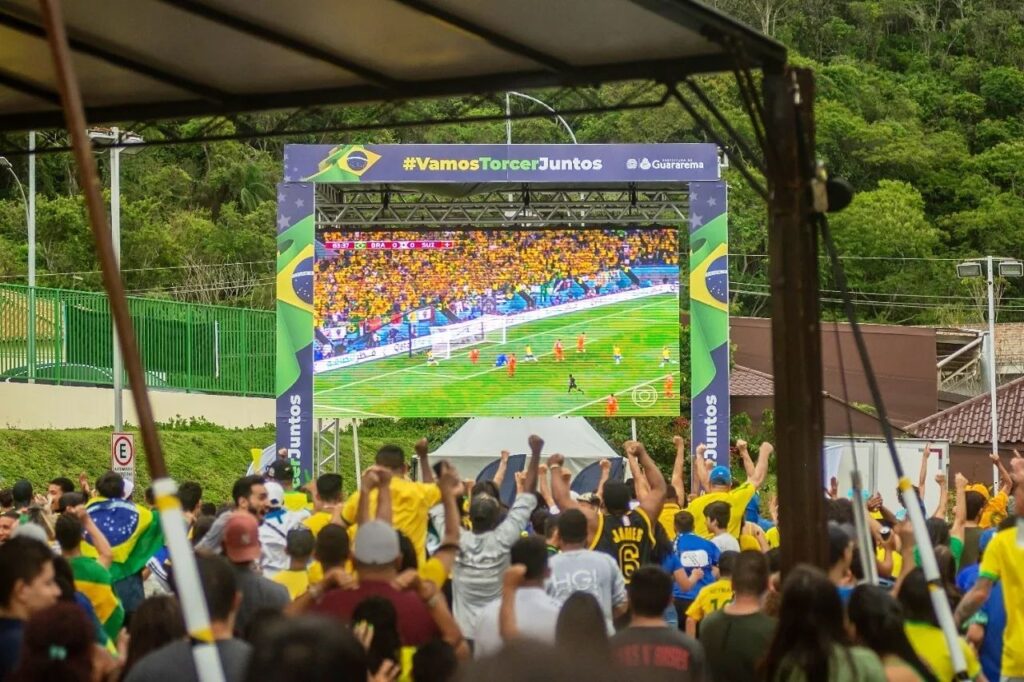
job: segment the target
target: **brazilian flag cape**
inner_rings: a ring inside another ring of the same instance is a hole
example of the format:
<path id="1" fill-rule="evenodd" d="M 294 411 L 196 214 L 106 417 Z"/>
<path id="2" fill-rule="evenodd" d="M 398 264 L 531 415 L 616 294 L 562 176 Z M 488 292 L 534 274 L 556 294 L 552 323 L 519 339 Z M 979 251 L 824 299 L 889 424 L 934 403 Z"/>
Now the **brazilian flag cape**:
<path id="1" fill-rule="evenodd" d="M 115 640 L 124 622 L 124 612 L 121 602 L 115 594 L 112 587 L 113 580 L 109 571 L 95 559 L 79 555 L 69 560 L 74 576 L 76 590 L 87 597 L 106 635 Z"/>
<path id="2" fill-rule="evenodd" d="M 165 544 L 158 514 L 145 507 L 124 500 L 94 497 L 87 504 L 87 512 L 111 545 L 113 553 L 113 563 L 109 570 L 112 581 L 116 582 L 141 571 L 149 560 Z M 81 547 L 83 556 L 96 558 L 98 555 L 87 533 Z"/>

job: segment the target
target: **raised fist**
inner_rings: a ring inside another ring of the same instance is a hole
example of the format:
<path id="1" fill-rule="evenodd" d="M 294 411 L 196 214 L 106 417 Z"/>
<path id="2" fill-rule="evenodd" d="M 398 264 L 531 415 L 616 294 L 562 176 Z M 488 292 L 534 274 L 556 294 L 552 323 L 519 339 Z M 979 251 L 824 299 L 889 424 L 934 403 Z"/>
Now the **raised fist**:
<path id="1" fill-rule="evenodd" d="M 556 453 L 557 454 L 553 454 L 549 457 L 548 464 L 549 467 L 562 466 L 565 460 L 564 456 Z"/>
<path id="2" fill-rule="evenodd" d="M 529 445 L 532 453 L 536 453 L 537 454 L 541 453 L 544 445 L 544 440 L 540 436 L 536 435 L 531 435 L 528 440 Z"/>
<path id="3" fill-rule="evenodd" d="M 603 459 L 599 461 L 599 467 L 601 471 L 605 473 L 610 472 L 611 466 L 611 462 L 607 459 Z"/>
<path id="4" fill-rule="evenodd" d="M 416 452 L 419 457 L 425 457 L 428 453 L 428 442 L 425 437 L 418 440 L 414 447 Z"/>

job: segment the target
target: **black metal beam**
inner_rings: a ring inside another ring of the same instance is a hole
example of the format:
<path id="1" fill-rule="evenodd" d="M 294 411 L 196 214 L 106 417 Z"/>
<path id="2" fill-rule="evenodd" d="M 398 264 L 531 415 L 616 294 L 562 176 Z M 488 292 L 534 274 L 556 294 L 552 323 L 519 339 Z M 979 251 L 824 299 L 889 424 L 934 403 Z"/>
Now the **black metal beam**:
<path id="1" fill-rule="evenodd" d="M 224 91 L 181 75 L 173 73 L 123 53 L 113 46 L 101 44 L 97 39 L 80 35 L 69 35 L 69 44 L 73 51 L 93 57 L 113 65 L 139 74 L 212 101 L 223 101 L 231 96 Z M 46 35 L 44 27 L 31 20 L 16 15 L 7 8 L 5 3 L 0 9 L 0 24 L 23 34 L 35 36 L 45 41 Z"/>
<path id="2" fill-rule="evenodd" d="M 60 97 L 58 93 L 44 86 L 24 78 L 18 75 L 0 68 L 0 85 L 47 102 L 56 106 L 60 106 Z M 62 117 L 61 111 L 57 111 L 55 116 Z"/>
<path id="3" fill-rule="evenodd" d="M 91 123 L 104 123 L 135 119 L 146 121 L 314 106 L 396 101 L 464 95 L 468 93 L 499 92 L 511 89 L 582 86 L 605 82 L 648 79 L 668 83 L 676 82 L 689 75 L 718 72 L 729 68 L 729 58 L 723 54 L 677 59 L 646 61 L 581 67 L 565 73 L 545 71 L 518 72 L 405 83 L 399 93 L 362 85 L 342 88 L 276 92 L 237 96 L 223 103 L 195 100 L 117 105 L 88 108 L 86 113 Z M 7 131 L 54 128 L 62 126 L 62 114 L 58 111 L 36 111 L 0 116 L 0 132 Z"/>
<path id="4" fill-rule="evenodd" d="M 197 0 L 159 0 L 177 9 L 289 50 L 309 58 L 324 62 L 357 75 L 377 88 L 392 89 L 404 85 L 399 81 L 391 78 L 365 65 L 322 48 L 310 44 L 300 39 L 243 17 L 223 11 Z"/>
<path id="5" fill-rule="evenodd" d="M 507 36 L 482 26 L 441 8 L 436 7 L 422 0 L 394 0 L 409 8 L 479 37 L 488 43 L 502 50 L 531 60 L 553 71 L 566 71 L 572 68 L 569 64 L 555 57 L 517 41 Z"/>

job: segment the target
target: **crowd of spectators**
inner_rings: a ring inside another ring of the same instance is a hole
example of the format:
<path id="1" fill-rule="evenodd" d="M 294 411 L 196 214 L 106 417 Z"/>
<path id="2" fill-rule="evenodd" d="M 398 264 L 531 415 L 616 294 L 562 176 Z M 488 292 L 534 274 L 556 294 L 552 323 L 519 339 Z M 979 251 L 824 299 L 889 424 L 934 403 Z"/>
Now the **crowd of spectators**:
<path id="1" fill-rule="evenodd" d="M 264 474 L 239 478 L 226 505 L 207 502 L 199 483 L 185 483 L 178 489 L 210 618 L 210 629 L 226 682 L 296 680 L 524 680 L 543 679 L 812 682 L 954 680 L 954 663 L 930 598 L 936 589 L 954 608 L 969 679 L 1018 682 L 1024 678 L 1024 553 L 1014 527 L 1024 508 L 1024 457 L 1014 457 L 1000 484 L 994 491 L 956 475 L 952 518 L 945 516 L 949 490 L 942 474 L 935 479 L 943 498 L 927 522 L 942 580 L 931 586 L 920 568 L 920 548 L 908 524 L 873 495 L 864 504 L 870 522 L 870 547 L 855 541 L 853 500 L 827 489 L 829 565 L 792 567 L 781 576 L 775 500 L 760 501 L 774 448 L 764 442 L 754 460 L 743 440 L 736 443 L 738 482 L 731 468 L 699 457 L 687 475 L 687 447 L 677 436 L 675 464 L 667 478 L 638 441 L 624 443 L 629 481 L 610 480 L 612 465 L 605 459 L 597 489 L 582 495 L 570 491 L 571 475 L 557 453 L 542 461 L 543 439 L 532 435 L 525 469 L 512 473 L 506 451 L 492 480 L 462 480 L 450 462 L 429 463 L 426 439 L 416 443 L 419 480 L 412 480 L 405 451 L 394 445 L 382 446 L 353 496 L 344 497 L 341 475 L 328 473 L 295 490 L 291 461 L 279 457 Z M 0 493 L 0 681 L 199 680 L 154 500 L 111 471 L 94 483 L 55 477 L 38 496 L 27 479 Z M 504 501 L 499 492 L 506 476 L 514 475 L 516 496 Z"/>
<path id="2" fill-rule="evenodd" d="M 351 249 L 334 253 L 316 262 L 314 318 L 318 327 L 336 327 L 361 320 L 385 317 L 425 307 L 469 308 L 480 305 L 483 299 L 503 301 L 522 291 L 566 280 L 601 283 L 608 272 L 645 264 L 673 265 L 678 263 L 678 234 L 675 230 L 597 230 L 405 232 L 322 233 L 323 242 L 340 241 L 452 240 L 453 247 L 442 249 L 398 250 Z"/>

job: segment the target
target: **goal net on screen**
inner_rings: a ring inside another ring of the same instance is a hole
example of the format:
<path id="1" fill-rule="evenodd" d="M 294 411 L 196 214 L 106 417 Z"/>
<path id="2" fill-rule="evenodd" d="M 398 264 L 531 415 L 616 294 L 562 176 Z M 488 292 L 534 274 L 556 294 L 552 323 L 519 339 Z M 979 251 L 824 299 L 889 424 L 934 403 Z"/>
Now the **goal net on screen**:
<path id="1" fill-rule="evenodd" d="M 431 328 L 431 348 L 435 359 L 449 359 L 452 353 L 466 347 L 483 343 L 493 343 L 502 344 L 506 342 L 506 321 L 503 316 L 495 315 L 486 315 L 470 321 Z"/>

